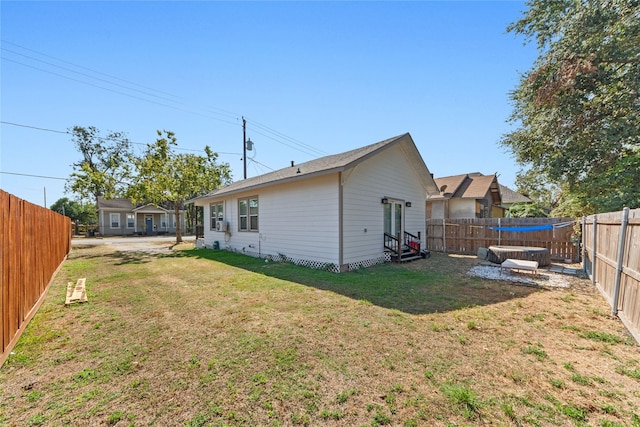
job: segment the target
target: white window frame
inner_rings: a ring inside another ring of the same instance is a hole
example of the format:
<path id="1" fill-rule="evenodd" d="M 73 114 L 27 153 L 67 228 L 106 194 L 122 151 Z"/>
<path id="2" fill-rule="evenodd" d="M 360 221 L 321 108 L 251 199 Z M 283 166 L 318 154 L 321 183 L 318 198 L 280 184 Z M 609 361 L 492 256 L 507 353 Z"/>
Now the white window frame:
<path id="1" fill-rule="evenodd" d="M 238 199 L 238 231 L 257 232 L 259 231 L 259 200 L 258 196 L 245 197 L 247 198 Z M 242 202 L 246 203 L 246 214 L 242 216 L 240 206 Z M 256 210 L 255 214 L 251 214 L 251 204 L 254 200 L 256 204 Z M 252 217 L 255 217 L 256 226 L 254 229 L 252 226 Z M 242 228 L 242 223 L 243 217 L 246 221 L 246 227 Z"/>
<path id="2" fill-rule="evenodd" d="M 165 230 L 168 228 L 168 215 L 167 213 L 163 213 L 162 215 L 161 213 L 161 228 Z"/>
<path id="3" fill-rule="evenodd" d="M 136 215 L 132 213 L 127 213 L 126 216 L 126 228 L 129 229 L 135 229 L 136 223 Z M 131 226 L 129 222 L 129 221 L 131 218 Z"/>
<path id="4" fill-rule="evenodd" d="M 215 231 L 216 229 L 216 223 L 219 222 L 224 221 L 224 203 L 221 201 L 217 202 L 211 203 L 209 207 L 210 211 L 210 230 Z"/>
<path id="5" fill-rule="evenodd" d="M 121 217 L 120 213 L 110 213 L 109 217 L 110 219 L 109 223 L 110 225 L 110 229 L 120 229 L 120 221 Z M 116 223 L 117 225 L 115 226 L 112 224 Z M 114 221 L 114 218 L 116 218 L 116 221 Z"/>

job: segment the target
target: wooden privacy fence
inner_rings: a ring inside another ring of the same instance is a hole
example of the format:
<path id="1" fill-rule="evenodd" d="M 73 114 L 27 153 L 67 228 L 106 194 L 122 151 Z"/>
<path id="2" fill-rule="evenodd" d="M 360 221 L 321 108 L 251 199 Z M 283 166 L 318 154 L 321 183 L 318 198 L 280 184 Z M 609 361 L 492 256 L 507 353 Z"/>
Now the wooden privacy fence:
<path id="1" fill-rule="evenodd" d="M 69 218 L 50 210 L 30 203 L 0 190 L 0 275 L 1 279 L 0 298 L 1 319 L 0 332 L 0 342 L 2 346 L 2 354 L 0 358 L 0 366 L 4 363 L 28 323 L 39 307 L 54 275 L 71 248 L 71 224 Z"/>
<path id="2" fill-rule="evenodd" d="M 612 307 L 612 314 L 617 315 L 639 343 L 640 341 L 640 209 L 630 210 L 626 207 L 623 211 L 589 216 L 583 219 L 583 266 L 592 281 Z"/>
<path id="3" fill-rule="evenodd" d="M 476 254 L 479 248 L 487 248 L 494 245 L 543 247 L 549 249 L 550 260 L 562 260 L 569 259 L 576 262 L 580 261 L 579 239 L 574 236 L 574 219 L 570 218 L 484 218 L 482 219 L 428 219 L 426 224 L 427 248 L 432 251 L 462 254 Z M 533 231 L 508 231 L 509 228 L 535 227 L 548 225 L 550 229 Z"/>

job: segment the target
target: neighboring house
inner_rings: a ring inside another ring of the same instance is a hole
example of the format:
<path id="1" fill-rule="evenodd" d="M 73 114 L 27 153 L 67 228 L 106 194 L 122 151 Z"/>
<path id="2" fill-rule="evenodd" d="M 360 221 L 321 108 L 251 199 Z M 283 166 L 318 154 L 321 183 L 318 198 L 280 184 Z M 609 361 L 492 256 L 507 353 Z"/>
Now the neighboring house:
<path id="1" fill-rule="evenodd" d="M 434 179 L 439 190 L 438 194 L 430 195 L 427 200 L 427 216 L 431 219 L 442 219 L 446 218 L 453 219 L 481 218 L 500 217 L 505 216 L 501 207 L 501 199 L 500 188 L 496 175 L 483 175 L 478 172 Z"/>
<path id="2" fill-rule="evenodd" d="M 166 209 L 160 206 L 149 204 L 134 206 L 130 199 L 117 198 L 109 200 L 99 197 L 97 206 L 98 210 L 98 222 L 99 232 L 101 236 L 128 235 L 143 235 L 174 234 L 176 231 L 176 217 L 173 209 Z M 185 215 L 185 211 L 180 211 L 180 217 L 181 229 L 184 233 Z"/>
<path id="3" fill-rule="evenodd" d="M 501 203 L 501 207 L 503 210 L 503 217 L 514 203 L 532 203 L 531 199 L 501 184 L 499 185 L 500 189 L 502 202 Z"/>
<path id="4" fill-rule="evenodd" d="M 205 227 L 203 243 L 208 247 L 217 247 L 269 259 L 290 261 L 300 265 L 340 272 L 369 266 L 389 260 L 391 255 L 385 250 L 385 231 L 393 236 L 402 235 L 405 231 L 417 236 L 425 233 L 425 203 L 427 194 L 437 193 L 437 188 L 409 133 L 340 154 L 332 155 L 282 169 L 233 183 L 195 200 L 195 205 L 204 207 L 204 217 L 209 220 Z"/>

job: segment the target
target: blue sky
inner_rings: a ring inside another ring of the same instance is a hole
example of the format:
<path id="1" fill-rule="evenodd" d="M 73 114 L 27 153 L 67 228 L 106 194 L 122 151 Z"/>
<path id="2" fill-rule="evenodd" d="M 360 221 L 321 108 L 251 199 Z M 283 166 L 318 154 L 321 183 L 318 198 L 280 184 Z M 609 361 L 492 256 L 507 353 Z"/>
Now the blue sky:
<path id="1" fill-rule="evenodd" d="M 231 164 L 234 180 L 242 178 L 242 115 L 247 118 L 247 135 L 255 144 L 256 151 L 248 153 L 248 177 L 327 155 L 338 153 L 410 132 L 428 168 L 438 177 L 470 172 L 499 173 L 499 182 L 512 187 L 518 167 L 509 153 L 497 143 L 510 126 L 507 121 L 512 109 L 507 95 L 536 59 L 536 48 L 505 30 L 523 14 L 525 3 L 508 1 L 370 2 L 22 2 L 1 1 L 1 107 L 0 188 L 42 206 L 46 187 L 47 206 L 64 196 L 64 180 L 13 175 L 24 174 L 67 179 L 80 156 L 66 131 L 75 125 L 125 132 L 138 150 L 156 138 L 156 129 L 175 131 L 181 149 L 200 150 L 207 144 L 220 154 L 219 161 Z"/>

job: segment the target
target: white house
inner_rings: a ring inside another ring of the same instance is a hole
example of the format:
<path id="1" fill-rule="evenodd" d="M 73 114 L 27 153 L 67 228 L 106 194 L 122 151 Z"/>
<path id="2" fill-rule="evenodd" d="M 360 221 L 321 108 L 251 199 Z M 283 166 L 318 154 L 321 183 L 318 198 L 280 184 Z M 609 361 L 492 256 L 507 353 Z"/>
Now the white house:
<path id="1" fill-rule="evenodd" d="M 406 134 L 343 153 L 324 157 L 262 175 L 235 182 L 195 200 L 196 206 L 202 206 L 207 220 L 202 245 L 241 252 L 254 256 L 289 261 L 314 268 L 322 268 L 337 272 L 366 267 L 389 260 L 393 255 L 393 236 L 399 236 L 405 243 L 425 235 L 425 211 L 427 194 L 438 194 L 437 187 L 410 135 Z"/>

